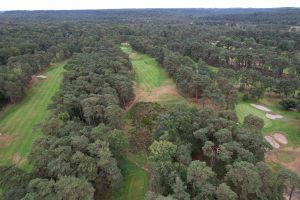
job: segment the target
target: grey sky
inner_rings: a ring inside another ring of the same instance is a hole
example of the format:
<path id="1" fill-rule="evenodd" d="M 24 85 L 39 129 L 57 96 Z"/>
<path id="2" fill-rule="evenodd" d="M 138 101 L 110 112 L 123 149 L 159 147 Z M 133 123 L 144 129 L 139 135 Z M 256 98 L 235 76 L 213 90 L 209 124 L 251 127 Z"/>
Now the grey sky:
<path id="1" fill-rule="evenodd" d="M 44 10 L 87 9 L 102 9 L 125 8 L 217 8 L 240 7 L 246 7 L 258 8 L 281 7 L 300 7 L 300 0 L 0 0 L 0 10 Z"/>

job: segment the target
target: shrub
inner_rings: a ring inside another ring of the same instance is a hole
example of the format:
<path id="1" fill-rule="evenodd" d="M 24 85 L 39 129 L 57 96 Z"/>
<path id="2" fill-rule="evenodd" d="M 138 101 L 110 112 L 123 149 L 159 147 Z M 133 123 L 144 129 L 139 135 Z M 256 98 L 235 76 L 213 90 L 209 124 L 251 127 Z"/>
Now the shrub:
<path id="1" fill-rule="evenodd" d="M 296 109 L 297 105 L 297 103 L 295 99 L 289 98 L 285 98 L 287 99 L 282 99 L 279 103 L 285 110 L 289 110 Z"/>

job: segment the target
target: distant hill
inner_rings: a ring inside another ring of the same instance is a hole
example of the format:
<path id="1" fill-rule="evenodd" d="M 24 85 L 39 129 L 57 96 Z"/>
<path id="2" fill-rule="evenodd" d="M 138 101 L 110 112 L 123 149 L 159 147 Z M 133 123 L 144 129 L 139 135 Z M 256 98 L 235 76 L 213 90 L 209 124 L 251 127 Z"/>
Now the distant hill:
<path id="1" fill-rule="evenodd" d="M 1 14 L 1 21 L 5 20 L 12 21 L 10 20 L 25 21 L 53 21 L 58 20 L 71 21 L 75 20 L 84 21 L 141 21 L 158 18 L 171 19 L 176 19 L 180 20 L 180 16 L 184 16 L 194 18 L 201 18 L 206 21 L 248 21 L 268 22 L 271 19 L 275 19 L 282 23 L 286 17 L 292 18 L 292 20 L 288 20 L 290 24 L 288 25 L 295 25 L 296 21 L 300 21 L 300 8 L 228 8 L 224 9 L 208 8 L 196 8 L 194 9 L 121 9 L 99 10 L 79 10 L 33 11 L 7 11 Z"/>

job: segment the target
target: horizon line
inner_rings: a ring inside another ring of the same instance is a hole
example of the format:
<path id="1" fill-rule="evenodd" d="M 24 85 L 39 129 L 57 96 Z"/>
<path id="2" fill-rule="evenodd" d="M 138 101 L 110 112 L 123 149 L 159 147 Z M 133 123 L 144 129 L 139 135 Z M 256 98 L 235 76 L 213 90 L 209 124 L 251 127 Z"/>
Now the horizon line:
<path id="1" fill-rule="evenodd" d="M 134 10 L 153 9 L 274 9 L 287 8 L 291 8 L 300 9 L 300 7 L 174 7 L 166 8 L 160 7 L 138 8 L 134 8 L 135 7 L 131 8 L 93 8 L 75 9 L 17 9 L 1 10 L 0 8 L 0 12 L 15 11 L 75 11 L 94 10 Z"/>

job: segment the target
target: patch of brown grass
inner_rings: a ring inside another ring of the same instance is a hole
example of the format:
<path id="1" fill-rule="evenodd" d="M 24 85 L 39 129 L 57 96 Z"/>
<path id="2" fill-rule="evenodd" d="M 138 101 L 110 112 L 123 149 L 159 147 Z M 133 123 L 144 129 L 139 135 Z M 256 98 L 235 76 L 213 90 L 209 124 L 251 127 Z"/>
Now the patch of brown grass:
<path id="1" fill-rule="evenodd" d="M 8 145 L 13 141 L 14 137 L 11 135 L 2 134 L 1 136 L 0 134 L 0 148 L 2 148 Z"/>
<path id="2" fill-rule="evenodd" d="M 18 166 L 20 166 L 26 163 L 28 161 L 26 159 L 17 154 L 15 154 L 12 156 L 12 160 L 13 164 L 14 164 Z"/>
<path id="3" fill-rule="evenodd" d="M 296 148 L 289 147 L 285 147 L 283 148 L 274 150 L 266 154 L 266 161 L 270 163 L 276 163 L 299 174 L 300 174 L 300 156 L 299 158 L 300 151 L 300 147 Z M 284 157 L 288 154 L 288 158 Z"/>

